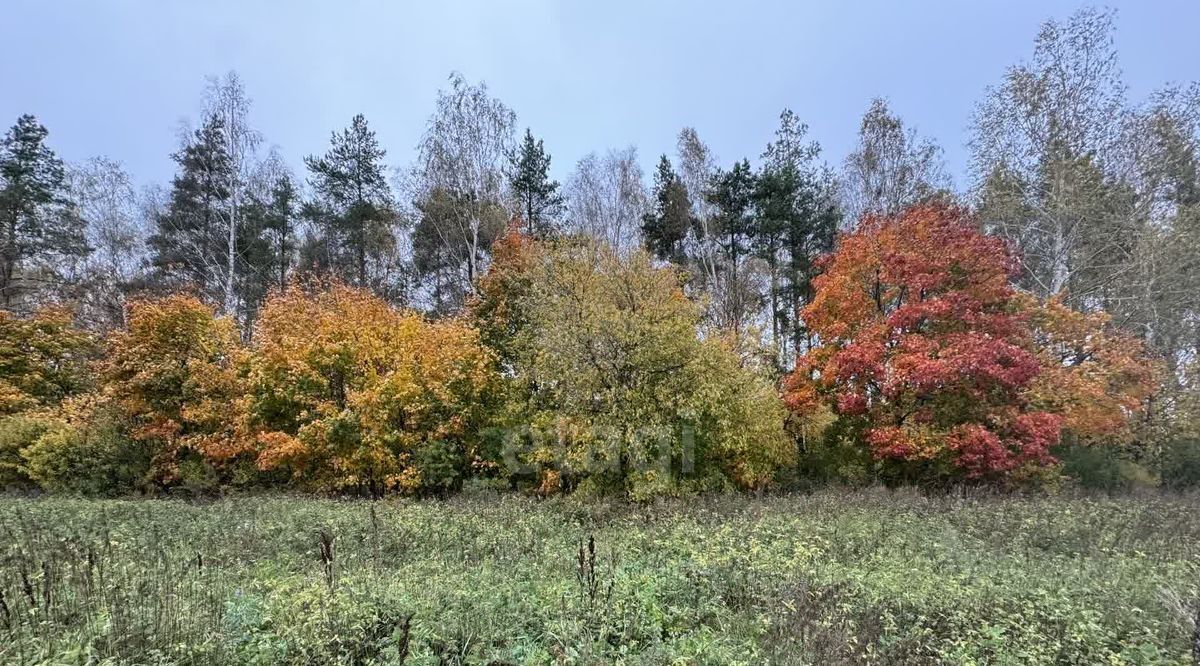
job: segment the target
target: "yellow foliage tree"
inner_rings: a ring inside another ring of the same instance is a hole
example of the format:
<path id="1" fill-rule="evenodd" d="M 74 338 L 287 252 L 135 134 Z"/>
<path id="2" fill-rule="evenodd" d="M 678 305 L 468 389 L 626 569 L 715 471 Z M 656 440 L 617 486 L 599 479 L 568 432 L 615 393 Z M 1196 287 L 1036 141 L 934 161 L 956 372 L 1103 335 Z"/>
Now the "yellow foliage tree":
<path id="1" fill-rule="evenodd" d="M 128 328 L 109 336 L 107 353 L 99 368 L 105 396 L 131 422 L 131 438 L 153 444 L 152 479 L 160 485 L 171 485 L 181 480 L 181 465 L 193 457 L 220 470 L 253 452 L 253 441 L 248 436 L 238 415 L 242 412 L 245 390 L 238 372 L 247 357 L 232 319 L 216 316 L 213 308 L 190 296 L 178 295 L 132 302 L 128 307 Z"/>
<path id="2" fill-rule="evenodd" d="M 1084 313 L 1071 309 L 1058 298 L 1040 300 L 1028 294 L 1019 294 L 1016 307 L 1027 317 L 1041 371 L 1029 388 L 1030 401 L 1037 407 L 1062 416 L 1064 436 L 1081 443 L 1116 441 L 1132 436 L 1129 427 L 1132 418 L 1141 413 L 1159 385 L 1159 367 L 1148 357 L 1142 341 L 1109 327 L 1110 316 L 1103 312 Z"/>
<path id="3" fill-rule="evenodd" d="M 86 365 L 96 349 L 95 341 L 91 335 L 74 327 L 70 312 L 60 308 L 48 308 L 25 319 L 7 311 L 0 310 L 0 415 L 12 414 L 37 408 L 53 406 L 73 394 L 80 392 L 90 384 Z"/>
<path id="4" fill-rule="evenodd" d="M 380 493 L 387 491 L 424 492 L 449 490 L 463 478 L 470 465 L 481 460 L 479 448 L 487 422 L 489 401 L 496 379 L 494 357 L 480 344 L 477 331 L 456 319 L 430 323 L 414 312 L 395 309 L 368 292 L 336 284 L 315 291 L 294 285 L 270 298 L 263 308 L 255 333 L 257 344 L 249 372 L 251 425 L 257 432 L 259 469 L 282 471 L 301 484 L 320 489 Z"/>

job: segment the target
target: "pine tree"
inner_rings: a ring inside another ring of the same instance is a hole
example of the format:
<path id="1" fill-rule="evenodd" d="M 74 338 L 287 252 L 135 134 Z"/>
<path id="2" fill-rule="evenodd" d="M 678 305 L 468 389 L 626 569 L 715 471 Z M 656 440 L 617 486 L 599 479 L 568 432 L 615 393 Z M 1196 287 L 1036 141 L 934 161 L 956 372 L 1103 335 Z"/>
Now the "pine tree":
<path id="1" fill-rule="evenodd" d="M 168 208 L 155 219 L 156 231 L 149 240 L 152 256 L 151 260 L 161 286 L 169 289 L 187 287 L 194 289 L 216 302 L 223 302 L 229 248 L 227 218 L 231 162 L 225 144 L 223 121 L 216 115 L 207 118 L 202 126 L 194 132 L 189 143 L 172 156 L 180 170 L 173 180 Z"/>
<path id="2" fill-rule="evenodd" d="M 812 280 L 817 273 L 816 259 L 832 249 L 840 214 L 834 202 L 832 180 L 830 176 L 817 170 L 813 164 L 821 150 L 816 142 L 806 140 L 807 128 L 791 111 L 784 109 L 775 137 L 762 156 L 763 166 L 758 175 L 754 198 L 756 220 L 751 245 L 751 250 L 767 264 L 770 280 L 769 294 L 772 326 L 772 341 L 780 362 L 789 363 L 790 354 L 801 352 L 809 338 L 799 314 L 812 297 Z"/>
<path id="3" fill-rule="evenodd" d="M 787 360 L 789 346 L 792 352 L 799 352 L 807 342 L 808 337 L 799 316 L 800 311 L 812 298 L 812 280 L 817 274 L 816 258 L 832 249 L 840 215 L 833 201 L 831 186 L 816 173 L 787 165 L 774 169 L 767 167 L 759 176 L 754 197 L 758 213 L 752 250 L 767 263 L 771 281 L 770 292 L 773 340 L 781 360 Z"/>
<path id="4" fill-rule="evenodd" d="M 510 183 L 519 204 L 520 215 L 524 218 L 526 233 L 539 238 L 552 234 L 556 229 L 559 218 L 565 210 L 564 197 L 559 191 L 560 185 L 558 181 L 549 179 L 550 156 L 545 152 L 542 139 L 536 141 L 528 127 L 515 164 L 515 169 Z"/>
<path id="5" fill-rule="evenodd" d="M 290 177 L 285 175 L 277 178 L 265 191 L 251 192 L 243 204 L 243 222 L 237 240 L 239 252 L 236 284 L 242 307 L 242 319 L 249 333 L 249 326 L 255 319 L 262 303 L 272 289 L 283 290 L 287 285 L 295 252 L 295 227 L 297 215 L 297 194 Z"/>
<path id="6" fill-rule="evenodd" d="M 292 256 L 295 250 L 295 225 L 297 193 L 290 177 L 280 177 L 272 188 L 270 202 L 265 206 L 264 228 L 270 240 L 276 284 L 281 289 L 286 287 L 288 276 L 291 269 Z"/>
<path id="7" fill-rule="evenodd" d="M 754 217 L 753 200 L 756 178 L 747 160 L 735 163 L 729 171 L 719 171 L 714 177 L 709 191 L 708 200 L 716 209 L 717 237 L 729 269 L 735 273 L 748 251 L 749 240 L 754 230 Z"/>
<path id="8" fill-rule="evenodd" d="M 0 301 L 7 310 L 18 305 L 33 273 L 41 273 L 38 280 L 56 282 L 52 263 L 55 258 L 86 256 L 89 251 L 85 238 L 83 222 L 66 196 L 64 165 L 44 143 L 48 130 L 31 115 L 22 115 L 0 142 L 0 224 L 2 236 L 0 250 Z"/>
<path id="9" fill-rule="evenodd" d="M 747 160 L 743 159 L 728 171 L 718 170 L 712 178 L 708 189 L 707 198 L 714 214 L 708 229 L 717 247 L 716 283 L 710 287 L 713 293 L 713 307 L 718 325 L 740 335 L 744 326 L 761 307 L 761 297 L 757 286 L 743 267 L 755 228 L 753 200 L 755 177 Z"/>
<path id="10" fill-rule="evenodd" d="M 331 147 L 323 157 L 307 156 L 305 161 L 316 198 L 306 209 L 319 230 L 321 247 L 316 257 L 324 269 L 360 286 L 368 286 L 370 261 L 394 245 L 393 226 L 395 222 L 391 195 L 385 178 L 383 161 L 386 151 L 380 147 L 375 135 L 361 113 L 353 118 L 350 127 L 331 135 Z"/>
<path id="11" fill-rule="evenodd" d="M 686 187 L 674 170 L 669 159 L 664 153 L 661 157 L 655 177 L 653 192 L 653 210 L 643 216 L 642 230 L 645 243 L 648 249 L 660 259 L 682 264 L 686 260 L 682 244 L 692 223 L 691 208 Z"/>

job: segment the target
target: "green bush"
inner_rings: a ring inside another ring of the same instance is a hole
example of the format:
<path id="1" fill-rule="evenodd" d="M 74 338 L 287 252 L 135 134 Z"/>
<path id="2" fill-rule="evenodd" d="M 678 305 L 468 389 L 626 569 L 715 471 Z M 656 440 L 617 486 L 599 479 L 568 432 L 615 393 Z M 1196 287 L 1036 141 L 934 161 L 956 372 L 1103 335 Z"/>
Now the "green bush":
<path id="1" fill-rule="evenodd" d="M 1112 446 L 1067 445 L 1059 448 L 1054 452 L 1062 463 L 1061 471 L 1074 485 L 1082 489 L 1112 493 L 1125 492 L 1137 487 L 1146 487 L 1154 485 L 1153 477 L 1143 466 L 1127 459 L 1122 449 Z"/>
<path id="2" fill-rule="evenodd" d="M 444 495 L 459 488 L 463 477 L 463 452 L 455 444 L 439 440 L 435 440 L 426 443 L 416 451 L 416 466 L 421 478 L 421 487 L 428 493 Z"/>
<path id="3" fill-rule="evenodd" d="M 1200 438 L 1182 438 L 1168 442 L 1164 448 L 1161 475 L 1162 486 L 1172 490 L 1184 490 L 1200 488 Z"/>
<path id="4" fill-rule="evenodd" d="M 59 424 L 46 430 L 34 443 L 23 451 L 30 478 L 46 491 L 88 495 L 121 495 L 143 487 L 149 475 L 152 455 L 147 444 L 129 438 L 122 423 L 112 414 L 103 409 L 85 418 Z"/>
<path id="5" fill-rule="evenodd" d="M 22 414 L 0 417 L 0 489 L 18 489 L 27 488 L 35 484 L 29 475 L 25 459 L 22 452 L 33 444 L 48 431 L 53 422 L 47 418 Z"/>
<path id="6" fill-rule="evenodd" d="M 793 417 L 789 424 L 789 429 L 796 440 L 799 453 L 793 477 L 786 481 L 785 486 L 794 489 L 809 490 L 830 484 L 857 487 L 867 486 L 877 479 L 875 465 L 868 450 L 857 443 L 863 427 L 862 419 L 847 416 L 835 417 L 829 411 L 829 415 L 817 420 L 818 428 L 813 428 Z"/>

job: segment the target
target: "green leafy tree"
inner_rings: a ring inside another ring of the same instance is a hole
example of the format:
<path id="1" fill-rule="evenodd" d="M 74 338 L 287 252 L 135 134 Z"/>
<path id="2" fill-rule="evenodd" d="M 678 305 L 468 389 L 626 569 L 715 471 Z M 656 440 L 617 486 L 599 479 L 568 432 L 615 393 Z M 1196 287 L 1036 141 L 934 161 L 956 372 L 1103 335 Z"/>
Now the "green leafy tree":
<path id="1" fill-rule="evenodd" d="M 646 252 L 620 253 L 594 239 L 549 247 L 509 238 L 501 245 L 503 252 L 482 284 L 479 307 L 475 310 L 484 339 L 497 347 L 513 390 L 513 418 L 529 428 L 509 433 L 505 461 L 514 480 L 530 475 L 544 493 L 584 486 L 597 491 L 622 491 L 637 499 L 732 483 L 756 489 L 769 483 L 778 468 L 791 462 L 792 448 L 783 433 L 782 405 L 771 383 L 743 365 L 723 339 L 699 336 L 700 307 L 682 294 L 677 269 L 657 267 Z"/>
<path id="2" fill-rule="evenodd" d="M 83 257 L 90 252 L 84 236 L 84 225 L 67 196 L 63 164 L 44 142 L 49 131 L 31 115 L 22 115 L 0 141 L 0 256 L 0 302 L 6 310 L 20 305 L 25 291 L 33 291 L 32 285 L 58 282 L 54 262 L 58 258 Z"/>

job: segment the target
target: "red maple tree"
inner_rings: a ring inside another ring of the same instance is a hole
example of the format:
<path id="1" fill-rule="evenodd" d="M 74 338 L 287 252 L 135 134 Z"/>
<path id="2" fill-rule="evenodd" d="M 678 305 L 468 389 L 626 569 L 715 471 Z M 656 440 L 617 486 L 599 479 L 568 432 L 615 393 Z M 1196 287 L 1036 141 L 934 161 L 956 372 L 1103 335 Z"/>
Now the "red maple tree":
<path id="1" fill-rule="evenodd" d="M 801 313 L 819 343 L 798 359 L 796 370 L 784 381 L 788 405 L 802 414 L 827 400 L 839 415 L 860 418 L 865 427 L 862 437 L 876 458 L 915 462 L 942 462 L 971 479 L 1000 476 L 1054 462 L 1048 449 L 1059 440 L 1063 416 L 1033 406 L 1028 392 L 1042 369 L 1027 322 L 1009 280 L 1015 265 L 1002 240 L 982 235 L 964 210 L 943 203 L 913 207 L 897 217 L 867 217 L 855 231 L 841 238 L 836 252 L 824 259 L 824 273 L 815 280 L 815 298 Z"/>

